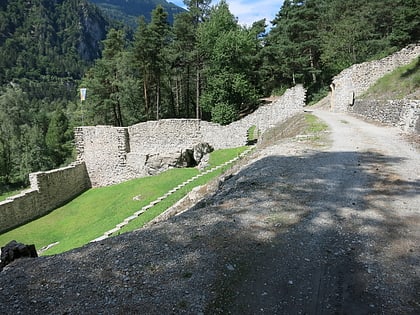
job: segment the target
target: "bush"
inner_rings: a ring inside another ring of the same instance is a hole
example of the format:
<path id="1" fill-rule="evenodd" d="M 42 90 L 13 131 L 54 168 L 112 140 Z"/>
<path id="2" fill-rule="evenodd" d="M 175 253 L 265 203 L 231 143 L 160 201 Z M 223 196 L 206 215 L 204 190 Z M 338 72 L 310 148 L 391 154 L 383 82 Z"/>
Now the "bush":
<path id="1" fill-rule="evenodd" d="M 220 124 L 225 125 L 235 121 L 238 116 L 238 113 L 234 106 L 226 103 L 217 103 L 212 109 L 211 116 L 212 114 L 212 121 Z"/>

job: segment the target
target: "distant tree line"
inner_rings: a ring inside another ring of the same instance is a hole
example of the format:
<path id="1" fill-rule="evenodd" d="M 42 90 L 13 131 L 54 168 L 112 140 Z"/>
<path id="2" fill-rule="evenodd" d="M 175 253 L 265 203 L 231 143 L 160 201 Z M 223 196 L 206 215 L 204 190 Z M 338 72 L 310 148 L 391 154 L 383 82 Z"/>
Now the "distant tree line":
<path id="1" fill-rule="evenodd" d="M 0 5 L 0 192 L 15 186 L 27 185 L 29 172 L 51 169 L 66 164 L 73 159 L 72 131 L 74 126 L 80 124 L 80 114 L 75 102 L 76 90 L 82 77 L 95 59 L 101 56 L 100 40 L 104 39 L 109 23 L 101 14 L 98 8 L 83 0 L 1 0 Z"/>
<path id="2" fill-rule="evenodd" d="M 241 26 L 229 10 L 225 0 L 212 7 L 209 0 L 184 0 L 189 12 L 178 14 L 172 27 L 167 21 L 167 13 L 159 6 L 153 11 L 150 24 L 141 17 L 134 38 L 130 38 L 121 30 L 112 29 L 104 42 L 103 56 L 85 75 L 82 85 L 88 88 L 90 95 L 86 110 L 88 122 L 92 124 L 101 123 L 122 126 L 145 120 L 174 117 L 195 117 L 226 124 L 238 119 L 241 113 L 255 106 L 261 96 L 281 91 L 297 83 L 302 83 L 309 91 L 309 99 L 313 100 L 325 95 L 332 77 L 352 64 L 385 56 L 419 39 L 419 2 L 414 0 L 356 0 L 351 2 L 342 0 L 285 0 L 274 20 L 270 32 L 266 32 L 266 20 L 257 21 L 250 27 Z"/>
<path id="3" fill-rule="evenodd" d="M 309 100 L 315 100 L 325 95 L 332 77 L 352 64 L 385 56 L 420 39 L 420 3 L 416 0 L 304 0 L 285 0 L 267 33 L 267 20 L 256 21 L 252 26 L 241 26 L 224 0 L 213 6 L 210 0 L 185 0 L 188 11 L 176 15 L 173 25 L 168 24 L 168 13 L 160 5 L 153 11 L 150 23 L 140 16 L 137 29 L 133 31 L 123 26 L 109 27 L 109 22 L 102 20 L 102 25 L 109 28 L 97 58 L 93 47 L 80 52 L 85 42 L 80 40 L 85 34 L 74 21 L 80 21 L 80 16 L 101 16 L 95 8 L 83 0 L 36 0 L 30 1 L 17 0 L 0 2 L 0 94 L 0 185 L 25 182 L 29 172 L 56 167 L 67 163 L 72 157 L 72 131 L 74 126 L 104 124 L 126 126 L 143 121 L 166 118 L 199 118 L 225 124 L 232 122 L 257 106 L 260 97 L 280 92 L 296 84 L 303 84 L 309 91 Z M 81 104 L 76 97 L 79 87 L 87 88 L 87 100 Z M 31 18 L 22 19 L 22 11 Z"/>

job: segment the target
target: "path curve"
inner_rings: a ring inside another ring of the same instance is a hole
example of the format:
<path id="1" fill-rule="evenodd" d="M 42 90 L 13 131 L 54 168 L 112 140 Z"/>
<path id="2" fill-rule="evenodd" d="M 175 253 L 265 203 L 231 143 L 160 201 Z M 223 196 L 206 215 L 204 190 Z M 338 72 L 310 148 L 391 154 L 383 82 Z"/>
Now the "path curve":
<path id="1" fill-rule="evenodd" d="M 215 304 L 221 313 L 246 314 L 419 314 L 420 307 L 420 154 L 410 145 L 403 141 L 398 129 L 374 125 L 348 115 L 316 110 L 314 114 L 329 124 L 331 134 L 332 146 L 321 149 L 287 151 L 283 145 L 269 149 L 268 158 L 271 163 L 256 162 L 251 168 L 258 168 L 258 163 L 264 164 L 266 174 L 270 174 L 272 186 L 279 192 L 285 188 L 278 182 L 285 181 L 290 188 L 286 198 L 291 200 L 282 207 L 289 207 L 290 213 L 302 211 L 292 226 L 286 226 L 283 232 L 279 231 L 270 241 L 270 245 L 255 256 L 246 253 L 241 259 L 248 259 L 249 269 L 242 280 L 230 279 L 222 281 L 222 287 L 231 287 L 227 290 L 233 297 L 219 297 Z M 261 184 L 271 181 L 254 171 L 248 181 Z"/>
<path id="2" fill-rule="evenodd" d="M 315 110 L 315 114 L 330 125 L 329 142 L 324 142 L 315 137 L 296 136 L 256 150 L 244 166 L 223 178 L 217 189 L 192 208 L 167 220 L 137 231 L 99 241 L 60 255 L 18 260 L 7 266 L 0 273 L 0 314 L 292 314 L 420 314 L 420 153 L 403 141 L 396 129 L 369 124 L 351 116 Z"/>

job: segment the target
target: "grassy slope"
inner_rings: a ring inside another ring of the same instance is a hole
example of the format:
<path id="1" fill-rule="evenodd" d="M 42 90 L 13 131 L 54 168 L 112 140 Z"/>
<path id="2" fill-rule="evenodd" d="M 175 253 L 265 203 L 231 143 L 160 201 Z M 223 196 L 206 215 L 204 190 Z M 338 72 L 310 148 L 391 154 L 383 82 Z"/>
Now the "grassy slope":
<path id="1" fill-rule="evenodd" d="M 127 217 L 188 179 L 198 174 L 198 170 L 193 168 L 185 169 L 172 169 L 156 176 L 136 179 L 113 186 L 91 189 L 69 203 L 45 216 L 4 234 L 0 235 L 0 247 L 12 240 L 28 244 L 35 244 L 37 249 L 56 242 L 61 242 L 49 250 L 45 254 L 53 254 L 69 250 L 83 245 L 113 228 Z M 131 229 L 141 226 L 155 217 L 185 195 L 188 191 L 221 173 L 219 170 L 195 181 L 148 211 L 130 225 Z M 212 166 L 219 165 L 237 156 L 247 148 L 240 148 L 216 151 L 211 154 L 210 162 Z M 139 197 L 137 201 L 133 197 Z"/>
<path id="2" fill-rule="evenodd" d="M 412 99 L 420 99 L 420 58 L 419 57 L 408 65 L 401 67 L 386 75 L 377 81 L 362 97 L 364 99 L 383 99 L 383 100 L 407 98 Z"/>

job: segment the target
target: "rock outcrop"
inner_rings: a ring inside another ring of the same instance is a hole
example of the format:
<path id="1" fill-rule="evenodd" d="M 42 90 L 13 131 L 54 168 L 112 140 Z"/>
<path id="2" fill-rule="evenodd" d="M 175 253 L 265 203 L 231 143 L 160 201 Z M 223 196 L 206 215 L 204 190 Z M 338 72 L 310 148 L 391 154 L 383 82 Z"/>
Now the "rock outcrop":
<path id="1" fill-rule="evenodd" d="M 12 262 L 17 259 L 25 257 L 31 257 L 33 258 L 38 257 L 35 247 L 35 245 L 27 245 L 16 242 L 14 239 L 5 246 L 1 248 L 0 263 L 0 271 L 2 271 L 4 267 Z"/>

